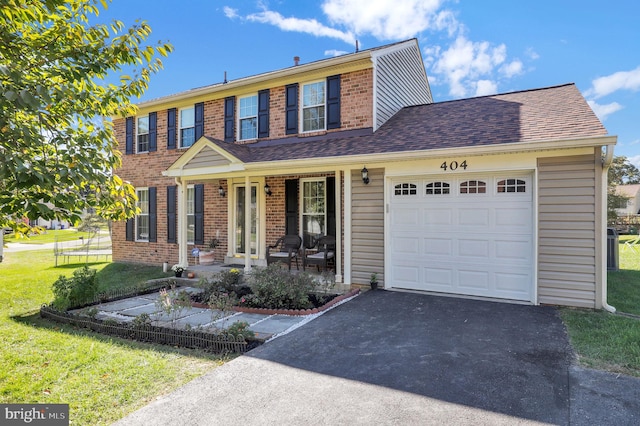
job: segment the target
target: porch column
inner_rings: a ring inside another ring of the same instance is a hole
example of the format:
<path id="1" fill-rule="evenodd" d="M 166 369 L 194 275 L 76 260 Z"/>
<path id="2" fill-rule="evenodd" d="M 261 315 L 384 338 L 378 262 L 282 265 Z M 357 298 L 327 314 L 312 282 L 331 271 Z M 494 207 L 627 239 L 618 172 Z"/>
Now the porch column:
<path id="1" fill-rule="evenodd" d="M 245 214 L 245 263 L 244 272 L 248 274 L 251 272 L 251 180 L 248 174 L 245 178 L 245 198 L 244 202 Z"/>
<path id="2" fill-rule="evenodd" d="M 336 255 L 335 259 L 336 273 L 335 279 L 337 283 L 342 283 L 343 277 L 341 272 L 342 268 L 342 212 L 341 199 L 342 187 L 341 182 L 342 170 L 337 169 L 335 172 L 335 206 L 336 236 L 335 234 L 336 242 Z"/>
<path id="3" fill-rule="evenodd" d="M 343 282 L 346 285 L 351 285 L 351 264 L 352 242 L 351 237 L 352 233 L 351 224 L 352 210 L 351 212 L 352 200 L 352 169 L 345 169 L 344 178 L 344 225 L 344 248 L 345 258 Z"/>
<path id="4" fill-rule="evenodd" d="M 178 184 L 177 199 L 177 236 L 179 255 L 178 264 L 184 267 L 188 267 L 188 260 L 187 227 L 186 213 L 187 211 L 187 199 L 186 195 L 187 191 L 187 182 L 176 178 L 176 183 Z"/>

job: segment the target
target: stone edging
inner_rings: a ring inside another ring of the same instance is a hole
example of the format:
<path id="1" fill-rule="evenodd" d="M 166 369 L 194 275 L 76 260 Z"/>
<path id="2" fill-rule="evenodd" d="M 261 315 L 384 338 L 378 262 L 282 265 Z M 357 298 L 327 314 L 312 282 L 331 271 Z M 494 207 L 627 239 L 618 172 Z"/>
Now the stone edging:
<path id="1" fill-rule="evenodd" d="M 280 315 L 301 316 L 315 314 L 326 310 L 338 303 L 359 293 L 360 289 L 356 288 L 344 294 L 337 296 L 319 308 L 295 310 L 297 309 L 281 309 L 255 308 L 234 306 L 233 310 L 237 312 L 270 315 L 274 315 L 278 314 Z"/>

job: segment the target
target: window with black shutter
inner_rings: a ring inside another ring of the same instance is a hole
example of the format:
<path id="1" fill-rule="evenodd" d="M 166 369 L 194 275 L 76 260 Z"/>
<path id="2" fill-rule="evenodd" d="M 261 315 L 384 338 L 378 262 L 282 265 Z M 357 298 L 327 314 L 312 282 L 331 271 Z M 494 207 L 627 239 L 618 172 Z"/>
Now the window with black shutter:
<path id="1" fill-rule="evenodd" d="M 269 136 L 269 111 L 270 93 L 268 89 L 266 90 L 262 90 L 258 92 L 258 138 L 265 138 Z"/>
<path id="2" fill-rule="evenodd" d="M 194 186 L 194 221 L 195 219 L 194 242 L 196 244 L 204 244 L 204 184 L 198 184 Z"/>
<path id="3" fill-rule="evenodd" d="M 341 123 L 340 118 L 341 111 L 340 110 L 340 75 L 327 77 L 327 111 L 326 116 L 327 124 L 326 122 L 327 129 L 333 129 L 340 128 Z"/>
<path id="4" fill-rule="evenodd" d="M 148 242 L 157 242 L 157 192 L 156 187 L 148 188 L 149 202 L 148 209 L 149 229 L 149 233 Z"/>
<path id="5" fill-rule="evenodd" d="M 177 188 L 174 184 L 174 186 L 167 186 L 167 204 L 166 208 L 167 216 L 167 243 L 176 243 L 177 241 Z"/>
<path id="6" fill-rule="evenodd" d="M 235 117 L 235 97 L 227 97 L 224 101 L 224 138 L 225 142 L 233 142 L 235 139 L 234 125 Z"/>
<path id="7" fill-rule="evenodd" d="M 157 151 L 157 112 L 149 113 L 149 140 L 148 151 L 153 152 Z"/>
<path id="8" fill-rule="evenodd" d="M 176 119 L 177 113 L 176 115 L 177 110 L 176 108 L 172 108 L 167 110 L 167 149 L 176 149 Z"/>
<path id="9" fill-rule="evenodd" d="M 133 117 L 126 117 L 126 127 L 125 150 L 125 154 L 133 154 L 134 150 L 133 142 L 134 136 L 134 121 Z"/>
<path id="10" fill-rule="evenodd" d="M 195 125 L 194 123 L 195 131 L 195 143 L 204 135 L 204 103 L 200 102 L 195 104 L 195 111 L 194 115 Z"/>
<path id="11" fill-rule="evenodd" d="M 295 84 L 287 85 L 285 89 L 285 93 L 286 121 L 285 125 L 286 127 L 286 134 L 298 134 L 298 83 Z"/>

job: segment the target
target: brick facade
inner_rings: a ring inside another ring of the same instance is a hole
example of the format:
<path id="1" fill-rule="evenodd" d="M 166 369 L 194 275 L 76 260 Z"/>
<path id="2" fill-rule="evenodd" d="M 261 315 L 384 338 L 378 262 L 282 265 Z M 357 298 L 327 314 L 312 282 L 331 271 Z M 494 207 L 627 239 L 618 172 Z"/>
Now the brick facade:
<path id="1" fill-rule="evenodd" d="M 167 170 L 187 149 L 167 149 L 167 109 L 174 106 L 167 104 L 166 108 L 157 110 L 157 151 L 125 155 L 123 147 L 126 135 L 124 119 L 114 119 L 114 129 L 122 154 L 122 166 L 116 173 L 137 188 L 146 187 L 157 187 L 157 242 L 136 242 L 126 241 L 125 222 L 113 223 L 113 261 L 137 262 L 149 264 L 176 263 L 179 256 L 177 243 L 167 243 L 167 217 L 166 212 L 167 186 L 177 185 L 173 178 L 162 176 L 162 172 Z M 312 136 L 329 132 L 373 127 L 373 72 L 371 68 L 341 75 L 341 128 L 333 130 L 302 134 L 297 136 Z M 231 220 L 227 199 L 219 196 L 218 187 L 222 185 L 228 197 L 232 188 L 228 187 L 226 178 L 192 183 L 188 184 L 204 183 L 205 214 L 204 219 L 204 243 L 218 235 L 222 245 L 215 249 L 216 261 L 222 261 L 228 250 L 230 241 L 227 235 L 227 220 Z M 266 176 L 266 182 L 271 187 L 272 195 L 266 198 L 266 245 L 273 244 L 285 231 L 285 180 L 302 176 Z M 292 136 L 285 134 L 285 86 L 270 87 L 269 108 L 269 139 L 277 139 Z M 204 135 L 219 140 L 224 140 L 224 97 L 204 101 Z M 189 263 L 194 264 L 195 259 L 190 256 L 191 244 L 189 248 Z M 253 143 L 258 141 L 253 140 L 240 143 Z M 342 190 L 337 181 L 336 190 Z M 317 174 L 313 176 L 327 176 L 327 174 Z"/>

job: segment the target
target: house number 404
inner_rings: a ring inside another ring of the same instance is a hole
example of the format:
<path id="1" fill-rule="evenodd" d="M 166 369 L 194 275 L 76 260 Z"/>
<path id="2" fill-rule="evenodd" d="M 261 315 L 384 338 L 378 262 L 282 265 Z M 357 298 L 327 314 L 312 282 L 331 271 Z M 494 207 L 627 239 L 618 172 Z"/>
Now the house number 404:
<path id="1" fill-rule="evenodd" d="M 467 166 L 467 162 L 468 161 L 464 160 L 460 163 L 458 163 L 458 161 L 443 162 L 440 167 L 442 169 L 446 171 L 448 170 L 451 171 L 457 170 L 459 168 L 466 170 Z"/>

